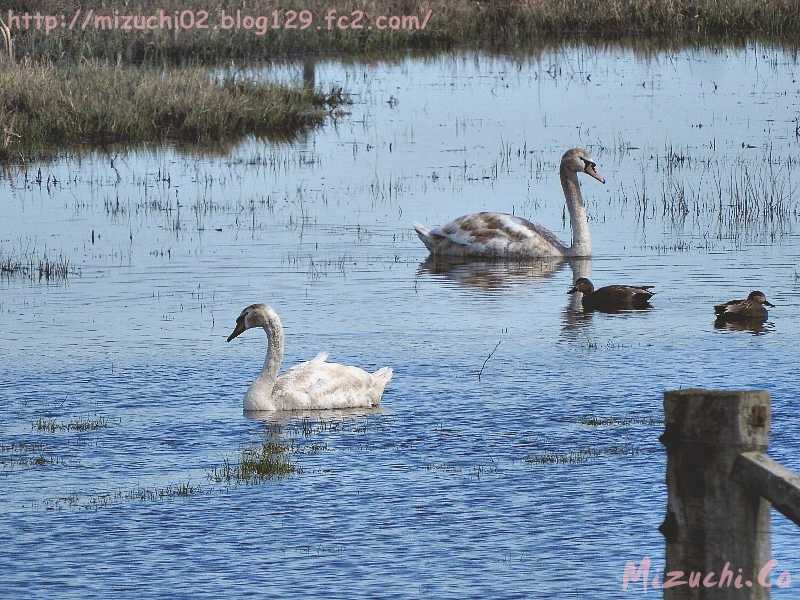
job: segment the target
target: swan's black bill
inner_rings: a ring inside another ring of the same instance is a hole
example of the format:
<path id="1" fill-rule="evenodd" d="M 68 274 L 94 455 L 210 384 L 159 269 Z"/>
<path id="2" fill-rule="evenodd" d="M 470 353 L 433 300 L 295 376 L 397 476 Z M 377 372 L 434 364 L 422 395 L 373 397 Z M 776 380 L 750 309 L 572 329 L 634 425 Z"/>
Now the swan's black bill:
<path id="1" fill-rule="evenodd" d="M 227 337 L 227 342 L 229 342 L 243 333 L 246 329 L 245 330 L 244 319 L 238 320 L 234 329 L 232 333 Z"/>

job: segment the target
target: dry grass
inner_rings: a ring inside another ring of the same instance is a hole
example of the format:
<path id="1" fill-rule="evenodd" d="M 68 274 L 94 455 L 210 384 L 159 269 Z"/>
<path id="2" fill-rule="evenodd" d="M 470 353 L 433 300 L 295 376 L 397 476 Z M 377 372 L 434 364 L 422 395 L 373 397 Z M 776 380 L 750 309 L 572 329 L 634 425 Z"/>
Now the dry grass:
<path id="1" fill-rule="evenodd" d="M 228 140 L 251 134 L 288 139 L 303 129 L 322 123 L 328 108 L 342 100 L 338 92 L 326 96 L 304 88 L 295 88 L 231 78 L 216 81 L 200 68 L 182 68 L 156 69 L 108 65 L 90 61 L 79 66 L 30 63 L 26 61 L 0 70 L 0 121 L 7 131 L 0 147 L 0 157 L 7 160 L 37 152 L 56 145 L 60 147 L 84 144 L 137 143 L 173 140 L 200 143 Z"/>
<path id="2" fill-rule="evenodd" d="M 544 39 L 571 36 L 614 37 L 631 35 L 704 37 L 721 35 L 782 37 L 789 41 L 800 31 L 800 11 L 795 0 L 496 0 L 287 0 L 278 4 L 270 0 L 209 0 L 196 7 L 184 0 L 108 0 L 94 5 L 96 14 L 111 15 L 116 9 L 121 14 L 153 15 L 161 8 L 169 15 L 191 8 L 208 11 L 208 23 L 213 27 L 221 10 L 231 15 L 240 8 L 245 15 L 270 17 L 278 6 L 282 16 L 290 9 L 311 11 L 315 21 L 306 29 L 271 28 L 263 37 L 249 31 L 195 30 L 179 31 L 132 31 L 58 28 L 51 32 L 20 31 L 10 23 L 19 56 L 47 57 L 54 60 L 97 57 L 127 62 L 156 61 L 216 63 L 229 58 L 270 59 L 278 55 L 326 52 L 363 53 L 410 49 L 438 49 L 462 45 L 516 47 L 529 46 Z M 418 15 L 421 19 L 430 11 L 431 16 L 426 28 L 408 31 L 380 31 L 375 27 L 356 30 L 328 30 L 324 16 L 334 9 L 337 15 L 352 15 L 353 11 L 363 11 L 368 15 Z M 78 6 L 89 8 L 77 0 L 17 0 L 15 10 L 65 15 L 68 21 Z"/>

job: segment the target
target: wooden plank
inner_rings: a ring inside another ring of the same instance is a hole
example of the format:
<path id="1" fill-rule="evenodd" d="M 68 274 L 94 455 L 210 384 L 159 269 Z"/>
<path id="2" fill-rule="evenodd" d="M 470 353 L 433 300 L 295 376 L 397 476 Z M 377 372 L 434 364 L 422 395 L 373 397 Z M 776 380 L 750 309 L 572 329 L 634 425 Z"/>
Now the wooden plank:
<path id="1" fill-rule="evenodd" d="M 668 496 L 667 515 L 660 529 L 666 540 L 666 573 L 720 573 L 727 564 L 745 580 L 755 582 L 761 569 L 770 559 L 769 503 L 756 493 L 732 479 L 731 474 L 738 457 L 741 453 L 766 451 L 770 418 L 770 401 L 768 393 L 763 391 L 723 391 L 688 389 L 664 393 L 665 430 L 660 439 L 667 449 L 667 478 Z M 758 585 L 739 590 L 729 587 L 684 585 L 663 590 L 666 600 L 766 600 L 769 596 L 769 588 Z"/>
<path id="2" fill-rule="evenodd" d="M 764 454 L 760 452 L 747 452 L 739 455 L 734 466 L 733 476 L 735 480 L 747 486 L 753 491 L 769 501 L 773 507 L 800 526 L 800 476 Z"/>

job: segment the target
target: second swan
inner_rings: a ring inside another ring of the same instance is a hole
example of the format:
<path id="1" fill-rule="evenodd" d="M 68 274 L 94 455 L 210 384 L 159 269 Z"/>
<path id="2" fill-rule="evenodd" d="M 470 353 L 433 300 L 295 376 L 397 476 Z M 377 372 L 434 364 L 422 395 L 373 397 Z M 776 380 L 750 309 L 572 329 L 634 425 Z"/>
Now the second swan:
<path id="1" fill-rule="evenodd" d="M 560 165 L 560 177 L 572 226 L 572 244 L 566 247 L 550 230 L 519 217 L 503 213 L 483 212 L 462 216 L 444 225 L 431 228 L 417 224 L 413 225 L 417 234 L 433 256 L 449 256 L 505 257 L 520 258 L 551 257 L 591 257 L 592 246 L 586 211 L 577 174 L 582 172 L 605 184 L 604 178 L 597 172 L 595 163 L 585 149 L 573 147 L 563 155 Z"/>

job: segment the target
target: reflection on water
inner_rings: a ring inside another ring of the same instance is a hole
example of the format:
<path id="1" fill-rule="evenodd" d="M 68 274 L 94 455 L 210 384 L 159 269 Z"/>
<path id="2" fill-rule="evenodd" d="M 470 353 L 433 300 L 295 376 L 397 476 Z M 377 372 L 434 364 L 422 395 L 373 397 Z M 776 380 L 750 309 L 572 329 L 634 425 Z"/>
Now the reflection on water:
<path id="1" fill-rule="evenodd" d="M 223 156 L 137 150 L 116 156 L 91 155 L 5 172 L 0 181 L 0 247 L 13 252 L 22 242 L 68 257 L 82 273 L 57 286 L 0 277 L 0 478 L 3 593 L 15 596 L 80 598 L 105 595 L 121 582 L 136 581 L 142 598 L 178 588 L 197 598 L 245 595 L 262 588 L 275 597 L 329 598 L 335 586 L 351 597 L 527 597 L 617 599 L 625 561 L 663 557 L 664 465 L 660 421 L 663 389 L 691 386 L 768 388 L 774 400 L 771 456 L 799 470 L 795 411 L 798 269 L 798 209 L 788 181 L 796 152 L 797 61 L 795 55 L 753 45 L 640 54 L 622 48 L 564 47 L 529 57 L 462 54 L 373 63 L 319 61 L 312 77 L 321 90 L 340 85 L 353 94 L 352 113 L 287 145 L 250 140 Z M 609 184 L 583 187 L 595 251 L 592 261 L 433 264 L 411 228 L 413 222 L 442 223 L 459 214 L 489 210 L 515 213 L 570 237 L 557 165 L 566 147 L 588 146 Z M 230 318 L 253 301 L 272 304 L 286 323 L 287 365 L 328 350 L 335 362 L 396 369 L 379 411 L 241 416 L 241 399 L 259 368 L 264 339 L 254 335 L 233 348 L 225 344 Z M 263 444 L 265 437 L 290 447 L 297 472 L 262 484 L 226 487 L 207 478 L 224 461 Z M 564 294 L 576 277 L 657 284 L 652 311 L 583 312 L 580 295 Z M 737 289 L 762 289 L 781 306 L 761 332 L 712 328 L 711 306 Z M 792 524 L 783 518 L 773 524 L 775 557 L 788 571 L 800 571 Z M 38 418 L 100 420 L 110 425 L 93 431 L 38 432 Z M 303 64 L 253 68 L 265 77 L 303 81 Z M 774 598 L 794 598 L 791 590 L 773 590 Z M 126 493 L 140 486 L 157 493 Z"/>
<path id="2" fill-rule="evenodd" d="M 714 322 L 714 328 L 720 330 L 735 331 L 747 331 L 757 335 L 761 335 L 775 330 L 775 326 L 773 322 L 765 321 L 758 319 L 732 321 L 717 318 Z"/>
<path id="3" fill-rule="evenodd" d="M 518 261 L 500 259 L 492 260 L 430 256 L 419 266 L 418 275 L 428 275 L 441 278 L 451 282 L 485 291 L 499 291 L 516 285 L 531 284 L 539 280 L 551 277 L 568 263 L 564 258 L 537 258 Z"/>
<path id="4" fill-rule="evenodd" d="M 282 425 L 307 421 L 317 424 L 322 423 L 336 423 L 390 414 L 392 413 L 383 407 L 379 406 L 370 408 L 362 408 L 319 410 L 275 411 L 246 411 L 242 413 L 249 419 L 267 424 Z"/>

